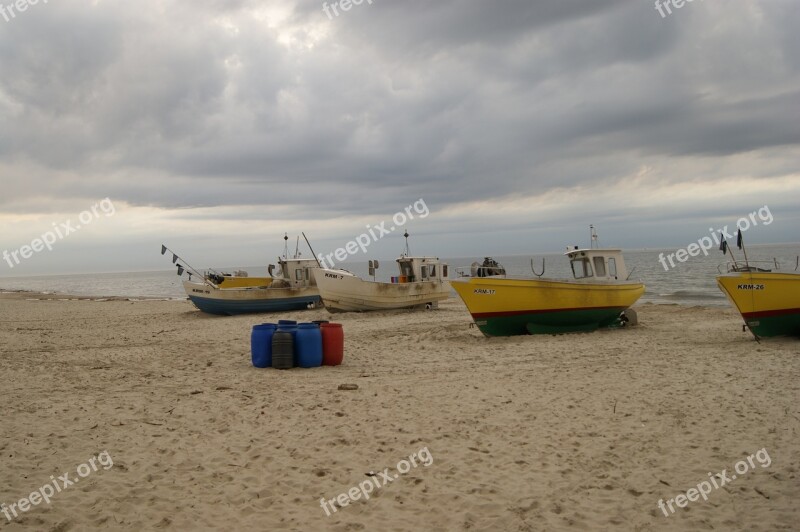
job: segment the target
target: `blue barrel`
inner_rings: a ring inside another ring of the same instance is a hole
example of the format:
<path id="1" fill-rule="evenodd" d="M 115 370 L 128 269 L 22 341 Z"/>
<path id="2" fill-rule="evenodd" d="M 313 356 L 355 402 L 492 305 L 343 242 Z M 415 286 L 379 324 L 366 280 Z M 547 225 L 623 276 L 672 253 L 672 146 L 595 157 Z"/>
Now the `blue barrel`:
<path id="1" fill-rule="evenodd" d="M 295 343 L 295 349 L 297 366 L 304 368 L 310 368 L 322 366 L 323 355 L 322 346 L 322 336 L 318 325 L 313 323 L 302 323 L 298 325 Z"/>
<path id="2" fill-rule="evenodd" d="M 251 357 L 253 366 L 257 368 L 264 368 L 271 367 L 272 363 L 272 338 L 277 326 L 273 324 L 266 323 L 254 326 L 251 333 Z"/>
<path id="3" fill-rule="evenodd" d="M 276 330 L 273 335 L 272 340 L 272 367 L 276 369 L 291 369 L 294 365 L 294 340 L 292 335 L 289 331 Z"/>

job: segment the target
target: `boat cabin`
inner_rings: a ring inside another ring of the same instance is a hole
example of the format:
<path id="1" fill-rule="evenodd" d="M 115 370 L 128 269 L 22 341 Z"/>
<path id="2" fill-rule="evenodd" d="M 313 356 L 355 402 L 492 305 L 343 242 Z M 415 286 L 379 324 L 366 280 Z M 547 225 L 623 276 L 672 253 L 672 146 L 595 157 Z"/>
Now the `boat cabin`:
<path id="1" fill-rule="evenodd" d="M 564 253 L 569 259 L 574 279 L 613 280 L 626 280 L 628 275 L 621 249 L 581 249 L 575 248 Z"/>
<path id="2" fill-rule="evenodd" d="M 448 279 L 448 265 L 440 263 L 439 258 L 431 257 L 410 257 L 404 256 L 397 259 L 399 274 L 398 278 L 393 277 L 391 281 L 400 283 L 407 282 L 443 281 Z"/>
<path id="3" fill-rule="evenodd" d="M 287 282 L 293 287 L 299 287 L 316 286 L 316 281 L 311 271 L 319 267 L 318 262 L 314 259 L 291 259 L 279 258 L 278 263 L 280 267 L 280 274 L 278 278 Z M 274 266 L 270 264 L 269 272 L 271 276 L 274 276 L 273 271 Z"/>

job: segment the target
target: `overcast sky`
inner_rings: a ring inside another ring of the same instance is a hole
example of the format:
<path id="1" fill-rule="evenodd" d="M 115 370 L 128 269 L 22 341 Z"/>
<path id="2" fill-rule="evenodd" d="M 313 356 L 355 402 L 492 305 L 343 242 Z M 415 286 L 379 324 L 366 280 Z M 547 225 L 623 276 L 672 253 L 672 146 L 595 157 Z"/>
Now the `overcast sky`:
<path id="1" fill-rule="evenodd" d="M 651 0 L 373 0 L 328 17 L 320 1 L 192 0 L 52 0 L 9 13 L 10 0 L 0 0 L 5 9 L 0 17 L 0 251 L 13 252 L 66 222 L 82 227 L 12 267 L 0 261 L 0 276 L 171 268 L 159 252 L 162 241 L 200 267 L 265 264 L 283 250 L 282 236 L 306 232 L 318 252 L 329 252 L 373 226 L 422 198 L 430 214 L 407 223 L 415 253 L 448 257 L 518 254 L 561 250 L 566 244 L 586 244 L 589 223 L 599 228 L 601 243 L 629 248 L 681 247 L 766 205 L 775 221 L 749 230 L 749 243 L 800 242 L 800 11 L 797 0 L 695 1 L 662 17 Z M 402 250 L 401 227 L 354 260 L 394 257 Z M 113 216 L 100 209 L 88 224 L 79 224 L 78 215 L 107 197 L 112 201 Z"/>

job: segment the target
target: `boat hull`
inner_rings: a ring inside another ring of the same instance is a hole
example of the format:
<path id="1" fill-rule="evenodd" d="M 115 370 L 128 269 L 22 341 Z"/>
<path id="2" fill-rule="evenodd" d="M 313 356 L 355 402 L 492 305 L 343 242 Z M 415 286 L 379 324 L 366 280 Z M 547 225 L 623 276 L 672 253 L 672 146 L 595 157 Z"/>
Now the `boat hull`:
<path id="1" fill-rule="evenodd" d="M 321 302 L 318 290 L 314 287 L 304 288 L 242 288 L 216 289 L 204 284 L 187 281 L 183 283 L 188 297 L 199 310 L 211 314 L 227 316 L 251 313 L 259 313 L 302 310 L 320 306 Z"/>
<path id="2" fill-rule="evenodd" d="M 745 323 L 754 335 L 758 337 L 791 336 L 800 337 L 800 274 L 773 272 L 739 272 L 726 274 L 717 277 L 717 285 L 741 315 Z"/>
<path id="3" fill-rule="evenodd" d="M 366 281 L 354 276 L 342 275 L 334 270 L 314 270 L 317 285 L 324 305 L 331 312 L 359 312 L 404 309 L 425 308 L 438 306 L 438 302 L 448 299 L 450 294 L 449 282 L 443 281 L 430 281 L 403 283 L 389 283 Z"/>
<path id="4" fill-rule="evenodd" d="M 487 336 L 505 336 L 529 334 L 550 334 L 591 331 L 617 323 L 621 313 L 635 303 L 644 292 L 644 284 L 635 282 L 595 283 L 537 279 L 515 279 L 499 277 L 484 278 L 469 278 L 454 280 L 451 284 L 465 303 L 477 326 Z"/>

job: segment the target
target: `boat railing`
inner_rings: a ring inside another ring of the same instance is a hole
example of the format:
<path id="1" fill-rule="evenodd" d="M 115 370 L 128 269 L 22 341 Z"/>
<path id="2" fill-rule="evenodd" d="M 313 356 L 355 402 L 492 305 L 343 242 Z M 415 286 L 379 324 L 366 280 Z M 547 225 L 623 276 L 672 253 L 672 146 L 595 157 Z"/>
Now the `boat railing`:
<path id="1" fill-rule="evenodd" d="M 741 261 L 730 261 L 718 265 L 717 267 L 719 274 L 726 273 L 760 272 L 770 272 L 780 270 L 780 264 L 775 257 L 771 260 Z M 722 271 L 723 265 L 725 268 L 725 272 Z"/>

